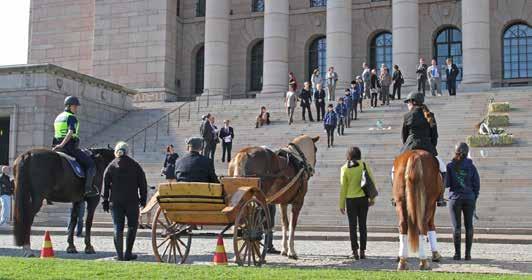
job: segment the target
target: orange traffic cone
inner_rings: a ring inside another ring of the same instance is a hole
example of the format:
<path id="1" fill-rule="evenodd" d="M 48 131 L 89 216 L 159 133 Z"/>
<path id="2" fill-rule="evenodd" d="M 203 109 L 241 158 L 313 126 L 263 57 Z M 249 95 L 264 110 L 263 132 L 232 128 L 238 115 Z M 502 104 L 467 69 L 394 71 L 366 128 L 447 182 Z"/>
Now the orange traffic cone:
<path id="1" fill-rule="evenodd" d="M 54 253 L 50 236 L 49 232 L 46 230 L 45 232 L 44 239 L 41 252 L 41 258 L 50 258 L 54 257 Z"/>
<path id="2" fill-rule="evenodd" d="M 228 262 L 227 257 L 225 250 L 223 241 L 223 237 L 222 235 L 218 235 L 217 242 L 217 244 L 214 256 L 213 263 L 215 265 L 227 265 Z"/>

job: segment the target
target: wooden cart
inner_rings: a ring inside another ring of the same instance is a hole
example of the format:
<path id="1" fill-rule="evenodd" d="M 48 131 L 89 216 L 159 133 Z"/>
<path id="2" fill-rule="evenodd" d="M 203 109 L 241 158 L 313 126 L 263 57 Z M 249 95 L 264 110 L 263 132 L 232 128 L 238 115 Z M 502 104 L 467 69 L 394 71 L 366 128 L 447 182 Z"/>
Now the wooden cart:
<path id="1" fill-rule="evenodd" d="M 164 183 L 159 185 L 159 189 L 142 212 L 147 212 L 158 206 L 152 224 L 152 245 L 156 261 L 163 262 L 181 264 L 185 262 L 190 252 L 192 237 L 197 236 L 215 236 L 221 234 L 225 236 L 232 236 L 235 256 L 237 264 L 243 266 L 261 266 L 265 261 L 267 241 L 271 238 L 271 226 L 270 217 L 265 196 L 261 191 L 259 178 L 238 178 L 226 177 L 221 179 L 221 184 L 199 183 Z M 222 225 L 226 227 L 219 233 L 195 232 L 200 226 Z M 232 235 L 224 233 L 234 226 Z"/>

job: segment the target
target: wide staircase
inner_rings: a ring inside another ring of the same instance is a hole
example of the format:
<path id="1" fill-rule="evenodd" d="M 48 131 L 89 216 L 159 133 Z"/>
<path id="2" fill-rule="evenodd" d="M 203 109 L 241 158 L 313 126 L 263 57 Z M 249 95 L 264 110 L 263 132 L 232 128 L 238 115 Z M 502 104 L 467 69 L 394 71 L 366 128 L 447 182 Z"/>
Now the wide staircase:
<path id="1" fill-rule="evenodd" d="M 393 161 L 400 148 L 402 117 L 407 109 L 403 102 L 393 101 L 391 106 L 368 108 L 368 102 L 364 101 L 364 112 L 359 114 L 359 119 L 351 122 L 351 128 L 346 128 L 344 136 L 335 136 L 334 148 L 328 148 L 322 123 L 302 122 L 299 107 L 295 115 L 295 123 L 289 126 L 281 97 L 261 97 L 257 99 L 223 100 L 211 97 L 208 102 L 203 98 L 196 102 L 181 104 L 155 104 L 132 112 L 91 140 L 91 144 L 103 146 L 127 139 L 132 147 L 134 158 L 140 162 L 147 174 L 149 185 L 154 186 L 165 180 L 160 176 L 166 144 L 174 144 L 180 156 L 184 155 L 185 138 L 198 135 L 202 114 L 211 113 L 216 117 L 216 124 L 221 128 L 223 119 L 230 119 L 235 130 L 234 154 L 243 147 L 253 145 L 260 146 L 264 145 L 274 149 L 285 146 L 294 138 L 301 134 L 319 136 L 316 172 L 310 183 L 300 221 L 301 226 L 309 230 L 323 230 L 342 229 L 348 222 L 338 211 L 339 177 L 340 168 L 345 161 L 345 154 L 348 147 L 354 145 L 361 148 L 363 158 L 373 170 L 380 194 L 376 205 L 370 209 L 368 220 L 370 226 L 392 231 L 396 225 L 395 209 L 391 205 L 391 181 L 390 172 Z M 480 197 L 477 206 L 477 228 L 505 230 L 509 228 L 532 228 L 532 189 L 532 147 L 529 142 L 532 125 L 532 89 L 511 90 L 469 93 L 459 93 L 459 97 L 428 97 L 426 102 L 437 118 L 439 133 L 438 151 L 447 162 L 452 156 L 454 144 L 465 140 L 466 136 L 475 133 L 475 125 L 484 117 L 489 99 L 511 102 L 510 125 L 507 129 L 516 136 L 516 144 L 510 147 L 472 149 L 471 154 L 479 170 L 481 181 Z M 58 204 L 45 207 L 37 220 L 48 224 L 66 221 L 68 205 Z M 272 125 L 256 129 L 254 121 L 262 104 L 267 107 L 272 117 Z M 227 163 L 221 163 L 221 146 L 217 147 L 215 164 L 218 176 L 227 174 Z M 437 212 L 436 224 L 449 225 L 448 209 L 441 208 Z M 109 223 L 110 217 L 99 209 L 96 218 L 97 223 Z M 382 128 L 375 126 L 379 119 L 383 122 Z"/>

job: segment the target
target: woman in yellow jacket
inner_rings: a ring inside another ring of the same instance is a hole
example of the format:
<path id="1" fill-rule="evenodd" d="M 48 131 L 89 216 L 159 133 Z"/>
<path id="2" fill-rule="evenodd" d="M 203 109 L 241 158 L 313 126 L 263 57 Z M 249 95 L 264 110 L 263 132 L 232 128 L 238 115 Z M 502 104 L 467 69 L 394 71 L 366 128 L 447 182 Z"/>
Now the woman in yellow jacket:
<path id="1" fill-rule="evenodd" d="M 361 187 L 361 182 L 364 165 L 370 177 L 375 181 L 373 178 L 372 172 L 368 165 L 361 160 L 361 150 L 357 147 L 350 147 L 347 152 L 347 162 L 341 167 L 341 176 L 340 180 L 341 184 L 339 203 L 340 212 L 344 215 L 347 212 L 350 234 L 351 245 L 353 256 L 356 260 L 361 259 L 365 259 L 365 254 L 367 239 L 367 230 L 366 223 L 369 206 L 373 205 L 374 202 L 368 199 Z M 357 242 L 357 223 L 360 231 L 360 248 Z M 360 254 L 358 251 L 360 249 Z"/>

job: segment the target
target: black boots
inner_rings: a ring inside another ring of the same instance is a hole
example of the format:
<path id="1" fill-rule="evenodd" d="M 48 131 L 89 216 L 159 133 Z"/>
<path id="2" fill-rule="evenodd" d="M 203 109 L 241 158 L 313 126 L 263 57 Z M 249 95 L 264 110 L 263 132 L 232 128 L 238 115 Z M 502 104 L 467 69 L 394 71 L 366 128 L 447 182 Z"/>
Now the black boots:
<path id="1" fill-rule="evenodd" d="M 126 241 L 126 251 L 124 256 L 124 260 L 128 261 L 137 259 L 137 255 L 132 253 L 132 251 L 134 244 L 136 236 L 137 231 L 137 227 L 133 227 L 128 227 L 128 229 Z"/>
<path id="2" fill-rule="evenodd" d="M 461 258 L 461 233 L 459 232 L 455 232 L 453 235 L 453 240 L 455 249 L 455 253 L 453 257 L 453 260 L 460 260 Z"/>
<path id="3" fill-rule="evenodd" d="M 84 196 L 87 197 L 91 197 L 98 196 L 99 194 L 96 189 L 95 189 L 93 184 L 94 178 L 96 171 L 95 167 L 91 167 L 93 168 L 88 168 L 86 171 L 86 175 L 84 189 Z"/>
<path id="4" fill-rule="evenodd" d="M 120 261 L 124 260 L 123 249 L 123 232 L 115 232 L 114 241 L 114 243 L 117 255 L 115 258 L 115 259 Z"/>
<path id="5" fill-rule="evenodd" d="M 453 236 L 454 245 L 455 249 L 455 254 L 453 258 L 453 260 L 461 260 L 461 233 L 454 233 Z M 471 260 L 471 251 L 473 240 L 473 232 L 466 232 L 465 256 L 464 260 L 468 261 Z"/>
<path id="6" fill-rule="evenodd" d="M 466 232 L 466 243 L 465 260 L 467 261 L 471 260 L 471 249 L 473 241 L 473 232 Z"/>

